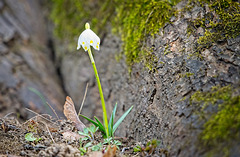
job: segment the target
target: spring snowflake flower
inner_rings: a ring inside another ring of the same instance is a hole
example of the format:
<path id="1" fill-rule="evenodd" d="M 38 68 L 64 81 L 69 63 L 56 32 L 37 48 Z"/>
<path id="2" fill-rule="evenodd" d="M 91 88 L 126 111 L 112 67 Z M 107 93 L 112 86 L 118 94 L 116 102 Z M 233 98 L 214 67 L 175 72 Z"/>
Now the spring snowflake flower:
<path id="1" fill-rule="evenodd" d="M 81 47 L 82 46 L 85 51 L 86 51 L 91 48 L 90 47 L 91 45 L 94 49 L 99 50 L 100 50 L 100 39 L 90 28 L 90 27 L 89 23 L 86 23 L 85 26 L 86 30 L 83 31 L 80 35 L 78 39 L 78 44 L 77 49 L 78 51 Z"/>

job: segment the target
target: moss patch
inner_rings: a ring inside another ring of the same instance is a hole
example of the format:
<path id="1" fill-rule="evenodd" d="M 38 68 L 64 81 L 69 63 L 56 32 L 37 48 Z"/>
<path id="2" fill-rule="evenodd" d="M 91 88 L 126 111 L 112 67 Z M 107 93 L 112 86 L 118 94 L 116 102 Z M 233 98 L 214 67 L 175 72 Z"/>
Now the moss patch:
<path id="1" fill-rule="evenodd" d="M 178 14 L 174 7 L 180 0 L 128 0 L 124 1 L 118 0 L 102 0 L 94 1 L 72 0 L 53 0 L 52 7 L 52 12 L 51 16 L 56 26 L 55 33 L 57 36 L 67 41 L 69 47 L 76 47 L 77 39 L 79 35 L 84 29 L 84 24 L 89 21 L 92 29 L 101 37 L 102 37 L 106 29 L 105 25 L 109 20 L 112 25 L 113 31 L 119 33 L 123 41 L 123 52 L 117 57 L 125 55 L 126 63 L 131 67 L 134 63 L 143 62 L 145 66 L 151 69 L 154 67 L 154 62 L 158 60 L 152 52 L 151 47 L 146 47 L 146 39 L 149 34 L 154 38 L 154 36 L 165 23 L 169 22 L 169 18 Z M 205 31 L 204 36 L 199 37 L 197 42 L 198 44 L 196 51 L 200 51 L 204 48 L 212 45 L 212 43 L 235 37 L 240 35 L 240 27 L 239 23 L 240 19 L 240 6 L 239 2 L 231 0 L 191 0 L 183 10 L 189 10 L 195 6 L 203 6 L 207 3 L 209 7 L 210 11 L 202 18 L 197 19 L 191 22 L 192 23 L 188 28 L 188 33 L 192 33 L 197 27 L 202 27 Z"/>
<path id="2" fill-rule="evenodd" d="M 180 73 L 179 76 L 181 78 L 187 77 L 188 78 L 194 75 L 194 73 L 187 72 L 185 73 Z"/>
<path id="3" fill-rule="evenodd" d="M 153 35 L 158 33 L 160 28 L 163 27 L 166 22 L 169 22 L 169 18 L 177 14 L 173 6 L 180 0 L 174 0 L 170 1 L 166 0 L 141 0 L 143 1 L 135 0 L 129 0 L 117 6 L 117 16 L 115 19 L 114 28 L 115 26 L 115 32 L 118 31 L 121 35 L 124 43 L 123 47 L 124 53 L 126 56 L 126 61 L 128 65 L 132 65 L 137 62 L 144 61 L 143 58 L 155 58 L 151 56 L 152 54 L 146 51 L 146 46 L 145 42 L 147 35 Z M 144 63 L 148 63 L 152 60 L 148 60 Z"/>
<path id="4" fill-rule="evenodd" d="M 158 33 L 160 28 L 163 27 L 166 22 L 169 22 L 169 18 L 177 14 L 173 6 L 180 0 L 133 0 L 128 0 L 123 2 L 122 0 L 108 0 L 106 1 L 102 0 L 91 2 L 93 1 L 65 0 L 54 0 L 52 7 L 52 12 L 51 16 L 56 26 L 55 33 L 57 36 L 72 43 L 76 44 L 77 38 L 81 31 L 84 30 L 84 26 L 86 22 L 90 22 L 91 28 L 101 36 L 104 32 L 105 25 L 107 21 L 111 21 L 113 27 L 113 31 L 120 34 L 123 41 L 123 54 L 125 54 L 127 64 L 130 66 L 137 62 L 143 62 L 146 67 L 152 69 L 154 63 L 157 59 L 153 54 L 151 48 L 147 47 L 145 43 L 147 35 L 153 35 Z"/>
<path id="5" fill-rule="evenodd" d="M 113 15 L 114 11 L 114 7 L 110 7 L 114 4 L 111 0 L 83 1 L 85 0 L 53 0 L 51 4 L 51 18 L 55 24 L 55 28 L 54 32 L 56 36 L 68 43 L 70 45 L 67 45 L 72 51 L 73 47 L 76 49 L 77 43 L 77 39 L 80 34 L 85 28 L 85 23 L 90 21 L 91 29 L 95 32 L 100 36 L 103 36 L 104 33 L 107 28 L 105 28 L 105 26 L 106 22 L 110 20 Z"/>
<path id="6" fill-rule="evenodd" d="M 204 146 L 209 150 L 211 150 L 208 155 L 221 154 L 227 156 L 230 151 L 232 145 L 232 141 L 240 138 L 239 134 L 240 126 L 240 96 L 234 96 L 234 91 L 240 89 L 234 89 L 230 86 L 221 87 L 217 86 L 212 88 L 211 92 L 201 92 L 199 91 L 193 94 L 190 100 L 200 106 L 200 114 L 204 115 L 204 116 L 207 120 L 204 125 L 204 129 L 200 135 L 200 139 Z M 210 112 L 210 118 L 206 117 L 206 115 L 209 115 L 209 107 L 213 107 L 217 105 L 217 112 Z"/>
<path id="7" fill-rule="evenodd" d="M 191 26 L 196 28 L 197 27 L 202 27 L 205 31 L 204 36 L 199 37 L 197 41 L 198 45 L 198 49 L 202 50 L 202 48 L 211 46 L 213 42 L 223 41 L 227 39 L 236 37 L 236 36 L 240 35 L 240 27 L 239 23 L 240 19 L 240 6 L 239 2 L 231 0 L 197 0 L 193 1 L 192 5 L 196 5 L 203 6 L 207 3 L 210 9 L 207 13 L 203 18 L 199 18 L 193 21 Z M 189 32 L 193 30 L 193 28 L 188 28 Z"/>

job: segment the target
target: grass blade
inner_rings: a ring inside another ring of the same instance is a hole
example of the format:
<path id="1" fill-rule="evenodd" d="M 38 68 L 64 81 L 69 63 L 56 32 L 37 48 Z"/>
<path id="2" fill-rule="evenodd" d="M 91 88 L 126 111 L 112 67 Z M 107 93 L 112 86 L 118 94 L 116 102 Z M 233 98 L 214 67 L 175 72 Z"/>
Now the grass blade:
<path id="1" fill-rule="evenodd" d="M 37 95 L 41 100 L 47 110 L 49 110 L 47 102 L 43 95 L 36 89 L 31 87 L 28 88 L 28 89 Z"/>
<path id="2" fill-rule="evenodd" d="M 99 130 L 105 134 L 106 134 L 105 129 L 103 125 L 99 120 L 98 118 L 94 116 L 95 119 L 99 125 Z"/>
<path id="3" fill-rule="evenodd" d="M 90 135 L 83 133 L 85 132 L 78 131 L 78 134 L 85 136 L 89 137 L 88 136 Z"/>
<path id="4" fill-rule="evenodd" d="M 117 107 L 117 102 L 113 110 L 110 118 L 108 128 L 110 138 L 111 137 L 113 136 L 113 125 L 116 111 Z"/>
<path id="5" fill-rule="evenodd" d="M 98 123 L 91 119 L 85 116 L 80 114 L 80 116 L 84 118 L 90 122 L 95 125 L 95 126 L 100 128 Z"/>
<path id="6" fill-rule="evenodd" d="M 131 110 L 133 107 L 132 105 L 119 119 L 119 120 L 114 124 L 112 133 L 114 133 L 115 132 L 117 128 L 128 114 Z"/>

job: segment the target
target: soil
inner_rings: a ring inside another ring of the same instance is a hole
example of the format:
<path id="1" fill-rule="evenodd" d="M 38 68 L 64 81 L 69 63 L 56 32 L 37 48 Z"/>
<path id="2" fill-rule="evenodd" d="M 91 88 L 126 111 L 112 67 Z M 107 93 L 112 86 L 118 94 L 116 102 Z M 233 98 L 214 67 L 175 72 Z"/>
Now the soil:
<path id="1" fill-rule="evenodd" d="M 84 146 L 91 140 L 83 141 L 81 144 L 79 139 L 84 137 L 77 134 L 77 130 L 71 122 L 66 120 L 53 119 L 48 115 L 36 116 L 24 122 L 19 122 L 16 117 L 11 117 L 10 115 L 0 119 L 1 128 L 0 131 L 0 156 L 65 156 L 81 156 L 80 145 Z M 124 138 L 115 137 L 115 139 L 120 141 L 123 144 L 114 152 L 115 146 L 108 147 L 107 145 L 103 145 L 101 149 L 97 152 L 91 151 L 91 147 L 88 148 L 86 153 L 82 156 L 110 157 L 117 156 L 156 156 L 163 155 L 168 156 L 166 151 L 159 150 L 154 148 L 150 153 L 150 151 L 134 152 L 132 148 L 137 145 L 141 146 L 144 150 L 144 145 L 130 139 Z M 93 145 L 97 145 L 98 143 L 103 142 L 103 138 L 100 132 L 96 132 L 94 141 L 92 141 Z M 24 136 L 28 133 L 32 133 L 34 137 L 41 140 L 31 142 L 26 140 Z"/>

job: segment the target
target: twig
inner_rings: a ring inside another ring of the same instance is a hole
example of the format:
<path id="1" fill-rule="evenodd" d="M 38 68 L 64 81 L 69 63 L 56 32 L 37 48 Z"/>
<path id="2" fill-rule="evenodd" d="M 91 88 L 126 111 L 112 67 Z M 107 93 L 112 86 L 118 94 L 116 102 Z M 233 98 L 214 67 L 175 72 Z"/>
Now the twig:
<path id="1" fill-rule="evenodd" d="M 85 89 L 85 93 L 83 98 L 82 103 L 79 110 L 78 115 L 80 115 L 83 105 L 85 101 L 86 96 L 88 87 L 88 82 Z"/>
<path id="2" fill-rule="evenodd" d="M 135 157 L 137 156 L 141 153 L 137 153 L 137 154 L 132 157 Z"/>
<path id="3" fill-rule="evenodd" d="M 48 128 L 47 124 L 43 122 L 42 122 L 45 126 L 46 127 L 49 134 L 53 142 L 54 144 L 55 142 L 53 138 L 49 129 Z"/>
<path id="4" fill-rule="evenodd" d="M 56 116 L 59 121 L 59 118 L 57 114 L 50 104 L 47 102 L 46 102 L 48 106 L 49 106 Z"/>
<path id="5" fill-rule="evenodd" d="M 8 113 L 8 114 L 4 116 L 4 119 L 8 116 L 14 113 L 15 112 L 12 112 Z"/>
<path id="6" fill-rule="evenodd" d="M 24 108 L 27 110 L 31 112 L 32 112 L 38 116 L 35 116 L 31 118 L 23 124 L 27 123 L 27 122 L 35 117 L 38 117 L 39 116 L 44 119 L 54 124 L 54 122 L 52 122 L 52 121 L 37 113 L 27 108 Z M 54 143 L 56 142 L 54 140 L 49 129 L 48 128 L 47 124 L 43 122 L 40 123 L 42 123 L 46 126 L 47 130 L 48 131 L 51 138 Z"/>
<path id="7" fill-rule="evenodd" d="M 39 116 L 44 119 L 54 124 L 54 122 L 52 122 L 52 121 L 37 113 L 31 110 L 32 109 L 24 108 L 27 110 L 37 115 L 38 116 Z M 24 124 L 31 120 L 32 119 L 36 117 L 36 116 L 33 117 L 29 119 L 29 120 L 24 123 Z"/>

